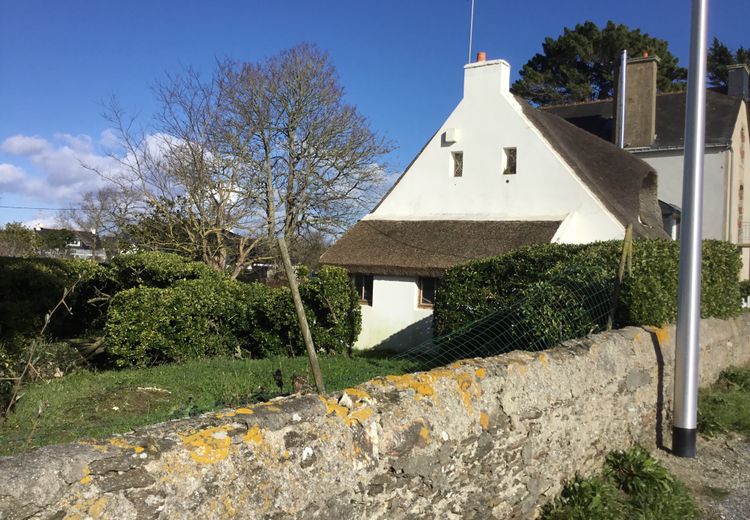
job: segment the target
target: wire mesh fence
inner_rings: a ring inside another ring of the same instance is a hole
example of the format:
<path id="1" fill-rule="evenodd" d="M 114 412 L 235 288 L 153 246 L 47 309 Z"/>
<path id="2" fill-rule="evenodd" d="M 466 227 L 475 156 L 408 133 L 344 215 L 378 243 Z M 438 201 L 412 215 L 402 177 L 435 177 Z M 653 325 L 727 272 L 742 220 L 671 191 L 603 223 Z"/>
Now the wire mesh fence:
<path id="1" fill-rule="evenodd" d="M 457 330 L 431 339 L 399 353 L 395 359 L 410 359 L 416 361 L 422 370 L 447 364 L 461 359 L 493 356 L 517 350 L 534 351 L 544 350 L 561 342 L 605 330 L 613 308 L 613 295 L 615 291 L 617 266 L 613 266 L 612 276 L 605 279 L 587 279 L 585 271 L 579 271 L 574 267 L 536 284 L 521 297 L 499 303 L 498 310 L 463 326 Z"/>

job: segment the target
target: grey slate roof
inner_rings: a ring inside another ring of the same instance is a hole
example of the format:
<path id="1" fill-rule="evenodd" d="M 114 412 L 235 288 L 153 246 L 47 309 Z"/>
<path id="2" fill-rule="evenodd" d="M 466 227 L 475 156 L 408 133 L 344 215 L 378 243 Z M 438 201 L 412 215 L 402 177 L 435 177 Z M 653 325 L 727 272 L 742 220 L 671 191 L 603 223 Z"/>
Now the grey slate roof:
<path id="1" fill-rule="evenodd" d="M 385 275 L 440 276 L 449 267 L 475 259 L 500 255 L 523 246 L 550 242 L 561 222 L 557 221 L 504 221 L 428 220 L 411 221 L 405 220 L 372 220 L 367 219 L 359 222 L 348 231 L 330 248 L 321 257 L 321 263 L 344 267 L 353 273 L 364 273 Z"/>
<path id="2" fill-rule="evenodd" d="M 587 131 L 609 142 L 613 141 L 614 121 L 612 100 L 604 100 L 546 107 L 542 111 L 554 114 Z M 684 146 L 683 136 L 685 123 L 686 93 L 659 93 L 656 98 L 656 140 L 651 148 L 680 148 Z M 706 144 L 710 146 L 729 145 L 737 118 L 741 100 L 709 89 L 706 93 L 707 104 L 706 111 Z"/>

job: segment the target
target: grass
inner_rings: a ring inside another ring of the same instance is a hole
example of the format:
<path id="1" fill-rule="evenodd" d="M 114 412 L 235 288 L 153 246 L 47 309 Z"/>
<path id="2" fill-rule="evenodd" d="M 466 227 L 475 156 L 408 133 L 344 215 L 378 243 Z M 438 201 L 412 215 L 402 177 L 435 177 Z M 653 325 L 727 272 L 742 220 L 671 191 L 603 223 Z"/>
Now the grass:
<path id="1" fill-rule="evenodd" d="M 700 512 L 685 486 L 657 461 L 651 457 L 643 448 L 637 447 L 627 451 L 616 451 L 608 454 L 602 474 L 587 478 L 577 477 L 566 485 L 561 493 L 554 501 L 543 508 L 541 518 L 545 520 L 606 519 L 616 520 L 643 519 L 678 520 L 698 518 Z"/>
<path id="2" fill-rule="evenodd" d="M 280 357 L 255 360 L 215 359 L 141 369 L 95 372 L 81 371 L 45 384 L 32 385 L 25 389 L 15 409 L 0 427 L 0 455 L 18 453 L 38 446 L 67 442 L 86 437 L 98 437 L 129 431 L 135 427 L 198 414 L 212 410 L 266 400 L 278 395 L 292 393 L 292 380 L 295 375 L 305 376 L 312 385 L 312 377 L 308 375 L 307 357 L 292 358 Z M 340 356 L 322 356 L 320 360 L 327 391 L 335 391 L 361 383 L 379 375 L 404 373 L 415 369 L 414 362 L 356 355 L 351 358 Z M 273 375 L 277 370 L 281 371 L 283 387 L 279 388 Z"/>
<path id="3" fill-rule="evenodd" d="M 700 392 L 699 397 L 699 416 L 698 427 L 700 432 L 707 435 L 732 431 L 746 435 L 750 435 L 750 366 L 743 367 L 733 367 L 722 372 L 717 382 L 709 388 Z"/>

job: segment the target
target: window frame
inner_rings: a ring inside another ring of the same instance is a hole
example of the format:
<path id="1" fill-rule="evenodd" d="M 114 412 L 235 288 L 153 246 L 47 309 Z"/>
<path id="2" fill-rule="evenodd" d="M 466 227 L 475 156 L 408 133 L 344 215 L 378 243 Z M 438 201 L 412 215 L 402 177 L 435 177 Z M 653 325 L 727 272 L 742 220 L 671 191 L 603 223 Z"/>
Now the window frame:
<path id="1" fill-rule="evenodd" d="M 517 175 L 518 157 L 518 147 L 503 147 L 503 168 L 502 175 Z M 509 164 L 511 155 L 512 157 L 512 171 L 510 171 Z"/>
<path id="2" fill-rule="evenodd" d="M 359 303 L 362 305 L 373 306 L 373 297 L 374 279 L 373 275 L 370 275 L 362 273 L 354 273 L 352 276 L 352 282 L 353 282 L 358 295 Z M 369 288 L 369 298 L 367 297 Z"/>
<path id="3" fill-rule="evenodd" d="M 417 300 L 418 308 L 434 308 L 437 291 L 439 283 L 439 279 L 434 277 L 419 277 L 417 282 L 418 290 L 418 296 Z M 424 303 L 423 291 L 423 284 L 427 281 L 431 281 L 434 283 L 433 292 L 433 301 L 430 303 Z"/>
<path id="4" fill-rule="evenodd" d="M 452 178 L 462 178 L 464 169 L 464 155 L 463 151 L 451 151 L 452 165 Z"/>

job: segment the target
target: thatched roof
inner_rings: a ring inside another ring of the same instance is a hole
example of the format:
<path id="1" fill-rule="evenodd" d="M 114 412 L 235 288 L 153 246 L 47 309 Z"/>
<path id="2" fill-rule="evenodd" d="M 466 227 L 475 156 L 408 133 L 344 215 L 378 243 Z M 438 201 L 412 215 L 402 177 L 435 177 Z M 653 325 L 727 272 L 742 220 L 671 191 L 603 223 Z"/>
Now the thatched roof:
<path id="1" fill-rule="evenodd" d="M 668 238 L 667 234 L 663 231 L 657 196 L 657 179 L 655 170 L 644 161 L 549 112 L 538 110 L 519 99 L 525 115 L 608 210 L 625 226 L 632 223 L 635 237 Z"/>
<path id="2" fill-rule="evenodd" d="M 345 267 L 351 272 L 387 275 L 439 276 L 449 267 L 475 259 L 499 255 L 523 246 L 550 242 L 561 222 L 557 221 L 497 221 L 435 220 L 408 221 L 402 220 L 367 220 L 359 222 L 322 255 L 320 263 Z"/>

